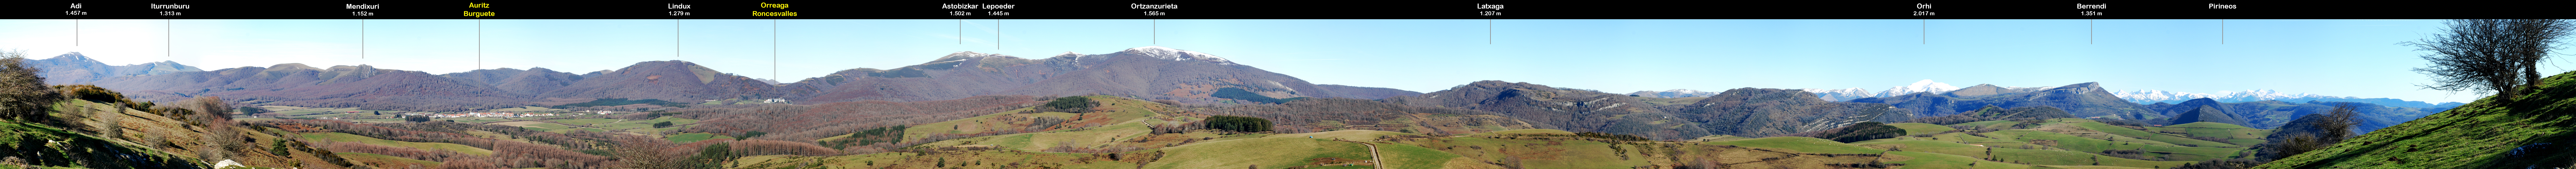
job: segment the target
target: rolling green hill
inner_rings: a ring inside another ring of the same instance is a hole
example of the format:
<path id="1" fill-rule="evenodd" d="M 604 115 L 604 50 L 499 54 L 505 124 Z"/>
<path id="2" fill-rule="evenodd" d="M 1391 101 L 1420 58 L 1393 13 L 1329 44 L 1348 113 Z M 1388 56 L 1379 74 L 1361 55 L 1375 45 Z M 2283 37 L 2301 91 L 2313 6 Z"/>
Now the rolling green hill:
<path id="1" fill-rule="evenodd" d="M 2576 144 L 2576 124 L 2576 114 L 2567 113 L 2576 111 L 2576 88 L 2576 71 L 2547 77 L 2529 93 L 2518 98 L 2488 97 L 2453 109 L 2364 134 L 2326 148 L 2277 160 L 2257 167 L 2267 169 L 2314 168 L 2547 168 L 2570 166 L 2572 160 L 2576 160 L 2576 151 L 2568 151 L 2565 145 Z"/>
<path id="2" fill-rule="evenodd" d="M 1898 127 L 1907 130 L 1907 135 L 1926 134 L 1932 134 L 1946 131 L 1957 130 L 1957 129 L 1939 125 L 1923 123 L 1895 123 L 1893 124 L 1885 124 L 1888 125 Z"/>
<path id="3" fill-rule="evenodd" d="M 345 133 L 331 132 L 326 132 L 322 133 L 306 133 L 300 134 L 304 139 L 321 141 L 344 142 L 354 142 L 368 144 L 414 148 L 426 150 L 443 150 L 475 155 L 490 155 L 494 152 L 490 150 L 452 143 L 433 143 L 411 142 L 388 140 L 381 139 Z"/>

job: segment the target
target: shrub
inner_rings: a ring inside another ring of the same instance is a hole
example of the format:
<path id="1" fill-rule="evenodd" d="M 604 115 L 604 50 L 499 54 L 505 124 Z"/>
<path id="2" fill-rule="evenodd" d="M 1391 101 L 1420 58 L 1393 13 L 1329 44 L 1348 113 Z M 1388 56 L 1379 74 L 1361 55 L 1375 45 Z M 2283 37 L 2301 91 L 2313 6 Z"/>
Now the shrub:
<path id="1" fill-rule="evenodd" d="M 1904 135 L 1907 131 L 1901 128 L 1885 125 L 1879 122 L 1861 122 L 1845 127 L 1832 130 L 1826 133 L 1820 134 L 1818 138 L 1822 138 L 1846 143 L 1869 140 L 1891 138 Z"/>
<path id="2" fill-rule="evenodd" d="M 674 124 L 668 121 L 664 121 L 662 122 L 653 123 L 653 128 L 664 128 L 672 125 Z"/>
<path id="3" fill-rule="evenodd" d="M 267 109 L 256 107 L 244 106 L 239 108 L 235 111 L 241 112 L 245 115 L 253 115 L 261 113 L 268 113 Z"/>
<path id="4" fill-rule="evenodd" d="M 2228 139 L 2223 138 L 2209 137 L 2190 137 L 2193 139 L 2209 141 L 2216 142 L 2227 143 Z"/>
<path id="5" fill-rule="evenodd" d="M 56 85 L 52 87 L 64 94 L 64 96 L 74 99 L 86 100 L 91 102 L 108 103 L 112 104 L 117 103 L 132 102 L 117 92 L 91 85 Z"/>
<path id="6" fill-rule="evenodd" d="M 1080 113 L 1088 112 L 1091 108 L 1095 107 L 1098 103 L 1091 101 L 1089 98 L 1081 96 L 1072 96 L 1068 97 L 1061 97 L 1037 107 L 1038 111 L 1051 112 L 1057 112 Z"/>
<path id="7" fill-rule="evenodd" d="M 274 141 L 269 150 L 272 155 L 281 156 L 286 156 L 290 155 L 290 151 L 283 141 Z"/>

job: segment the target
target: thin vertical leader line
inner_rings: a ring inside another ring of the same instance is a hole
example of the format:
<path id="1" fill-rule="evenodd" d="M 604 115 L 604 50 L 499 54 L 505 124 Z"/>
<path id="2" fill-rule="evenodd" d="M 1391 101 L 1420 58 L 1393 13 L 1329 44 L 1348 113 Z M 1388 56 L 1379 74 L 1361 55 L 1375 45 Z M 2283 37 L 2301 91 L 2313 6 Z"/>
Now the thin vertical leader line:
<path id="1" fill-rule="evenodd" d="M 957 25 L 958 37 L 958 44 L 962 44 L 962 37 L 963 39 L 962 30 L 962 19 L 958 19 Z"/>
<path id="2" fill-rule="evenodd" d="M 1920 27 L 1921 31 L 1919 39 L 1921 44 L 1928 44 L 1928 19 L 1921 19 L 1920 22 Z"/>
<path id="3" fill-rule="evenodd" d="M 77 19 L 75 19 L 75 46 L 80 46 L 80 27 L 79 29 L 80 21 Z"/>
<path id="4" fill-rule="evenodd" d="M 2221 44 L 2225 44 L 2225 34 L 2224 19 L 2219 19 L 2220 23 L 2220 39 Z"/>
<path id="5" fill-rule="evenodd" d="M 1159 41 L 1158 19 L 1154 20 L 1148 20 L 1152 22 L 1149 25 L 1149 35 L 1151 35 L 1150 44 L 1159 44 L 1158 39 Z"/>
<path id="6" fill-rule="evenodd" d="M 481 57 L 481 37 L 482 33 L 480 27 L 481 23 L 479 19 L 477 21 L 477 51 L 476 60 L 477 70 L 481 69 L 480 65 Z"/>
<path id="7" fill-rule="evenodd" d="M 170 57 L 174 54 L 172 45 L 174 44 L 172 36 L 174 31 L 172 29 L 174 28 L 173 24 L 174 22 L 169 19 L 165 19 L 165 57 Z"/>
<path id="8" fill-rule="evenodd" d="M 366 57 L 366 36 L 365 29 L 366 24 L 364 19 L 360 19 L 361 22 L 360 26 L 361 30 L 361 57 L 362 59 Z"/>
<path id="9" fill-rule="evenodd" d="M 996 37 L 994 41 L 996 45 L 996 50 L 1000 50 L 1001 48 L 1002 39 L 1001 34 L 1002 30 L 1001 25 L 1002 27 L 1001 19 L 996 19 L 996 30 L 995 28 Z"/>
<path id="10" fill-rule="evenodd" d="M 773 77 L 772 79 L 773 81 L 779 78 L 778 73 L 779 68 L 778 63 L 779 63 L 778 54 L 778 25 L 777 27 L 778 21 L 775 19 L 773 19 Z"/>
<path id="11" fill-rule="evenodd" d="M 2088 44 L 2094 44 L 2095 37 L 2094 36 L 2094 20 L 2088 19 Z"/>
<path id="12" fill-rule="evenodd" d="M 1489 44 L 1493 44 L 1494 42 L 1494 21 L 1493 19 L 1489 19 Z"/>
<path id="13" fill-rule="evenodd" d="M 674 57 L 681 57 L 681 35 L 680 31 L 681 31 L 680 19 L 674 19 L 674 26 Z"/>

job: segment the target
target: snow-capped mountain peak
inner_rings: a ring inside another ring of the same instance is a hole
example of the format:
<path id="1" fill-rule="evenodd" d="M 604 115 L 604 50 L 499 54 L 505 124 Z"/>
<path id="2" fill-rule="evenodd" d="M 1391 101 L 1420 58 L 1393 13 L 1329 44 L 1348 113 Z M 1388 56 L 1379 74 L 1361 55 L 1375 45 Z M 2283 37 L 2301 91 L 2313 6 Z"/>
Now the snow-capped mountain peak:
<path id="1" fill-rule="evenodd" d="M 2335 98 L 2337 97 L 2302 93 L 2294 94 L 2265 89 L 2256 89 L 2240 91 L 2221 91 L 2214 93 L 2197 93 L 2151 90 L 2123 91 L 2114 92 L 2114 95 L 2136 103 L 2173 102 L 2202 98 L 2209 98 L 2223 102 L 2238 102 L 2308 98 Z"/>
<path id="2" fill-rule="evenodd" d="M 2264 98 L 2268 99 L 2287 98 L 2312 97 L 2321 96 L 2318 95 L 2303 93 L 2292 94 L 2279 92 L 2274 90 L 2262 89 L 2253 89 L 2255 90 L 2237 91 L 2221 91 L 2216 94 L 2238 98 Z"/>
<path id="3" fill-rule="evenodd" d="M 968 51 L 962 51 L 960 52 L 956 52 L 942 57 L 933 61 L 924 63 L 925 64 L 947 62 L 965 61 L 965 60 L 985 58 L 989 57 L 1008 58 L 1018 59 L 1020 57 L 998 54 L 990 54 Z"/>
<path id="4" fill-rule="evenodd" d="M 2134 103 L 2174 102 L 2202 98 L 2211 98 L 2215 99 L 2223 96 L 2209 94 L 2152 90 L 2138 90 L 2134 91 L 2116 91 L 2112 93 L 2116 96 Z"/>
<path id="5" fill-rule="evenodd" d="M 1936 82 L 1929 79 L 1925 79 L 1906 86 L 1895 86 L 1872 97 L 1884 97 L 1909 94 L 1921 92 L 1931 92 L 1935 94 L 1944 93 L 1960 89 L 1961 88 L 1944 83 Z"/>
<path id="6" fill-rule="evenodd" d="M 1158 46 L 1147 46 L 1127 49 L 1121 52 L 1127 52 L 1146 55 L 1160 59 L 1165 59 L 1179 61 L 1195 60 L 1223 64 L 1231 65 L 1235 63 L 1223 58 L 1208 54 L 1193 51 L 1181 50 Z"/>
<path id="7" fill-rule="evenodd" d="M 1855 88 L 1837 89 L 1828 90 L 1826 89 L 1800 89 L 1802 90 L 1816 94 L 1821 99 L 1836 101 L 1846 101 L 1854 99 L 1872 97 L 1871 93 L 1862 88 L 1854 87 Z"/>

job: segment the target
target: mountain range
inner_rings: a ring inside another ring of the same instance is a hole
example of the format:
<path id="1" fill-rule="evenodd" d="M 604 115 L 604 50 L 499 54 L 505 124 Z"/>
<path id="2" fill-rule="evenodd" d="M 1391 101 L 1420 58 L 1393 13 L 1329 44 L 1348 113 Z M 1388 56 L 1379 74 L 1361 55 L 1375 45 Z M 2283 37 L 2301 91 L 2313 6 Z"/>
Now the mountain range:
<path id="1" fill-rule="evenodd" d="M 2026 91 L 1986 84 L 1982 84 L 1944 93 L 1922 92 L 1888 97 L 1855 99 L 1850 102 L 1884 103 L 1908 110 L 1919 117 L 1943 116 L 1976 110 L 1987 105 L 2011 108 L 2038 106 L 2049 106 L 2059 108 L 2073 115 L 2083 117 L 2101 117 L 2115 119 L 2130 119 L 2137 120 L 2166 118 L 2162 114 L 2144 109 L 2110 94 L 2097 83 L 2088 82 L 2050 88 L 2046 90 Z"/>
<path id="2" fill-rule="evenodd" d="M 2171 124 L 2181 124 L 2193 122 L 2214 122 L 2234 124 L 2253 128 L 2270 129 L 2291 125 L 2298 118 L 2311 114 L 2328 112 L 2337 104 L 2353 104 L 2359 109 L 2355 109 L 2359 121 L 2354 130 L 2361 132 L 2367 132 L 2409 121 L 2447 110 L 2452 107 L 2423 108 L 2387 106 L 2369 103 L 2316 101 L 2298 102 L 2289 102 L 2276 100 L 2230 103 L 2219 102 L 2213 99 L 2204 98 L 2185 101 L 2180 104 L 2164 103 L 2160 102 L 2142 106 L 2177 118 Z M 2184 119 L 2184 117 L 2200 117 L 2195 119 Z M 2213 117 L 2226 117 L 2229 119 L 2218 119 Z"/>
<path id="3" fill-rule="evenodd" d="M 244 67 L 205 71 L 166 62 L 142 65 L 106 66 L 77 53 L 34 61 L 48 70 L 82 70 L 47 72 L 56 84 L 91 84 L 124 92 L 138 100 L 169 101 L 201 96 L 219 96 L 231 101 L 267 105 L 318 107 L 359 107 L 375 110 L 430 110 L 455 111 L 538 105 L 558 99 L 654 99 L 691 103 L 701 100 L 780 98 L 798 102 L 837 102 L 871 100 L 900 101 L 950 100 L 983 95 L 1115 95 L 1193 103 L 1215 103 L 1232 100 L 1210 96 L 1220 89 L 1234 88 L 1273 98 L 1328 97 L 1372 99 L 1421 94 L 1397 89 L 1314 84 L 1200 52 L 1150 46 L 1106 54 L 1088 55 L 1069 52 L 1042 59 L 1028 59 L 1008 55 L 958 52 L 921 64 L 889 69 L 856 68 L 793 83 L 782 84 L 726 73 L 685 61 L 648 61 L 615 70 L 601 70 L 578 75 L 541 68 L 520 69 L 500 68 L 434 75 L 425 72 L 375 68 L 369 65 L 316 67 L 293 63 L 264 67 Z"/>
<path id="4" fill-rule="evenodd" d="M 2387 106 L 2424 108 L 2443 107 L 2451 107 L 2466 104 L 2455 102 L 2431 103 L 2420 101 L 2410 101 L 2388 98 L 2366 98 L 2327 96 L 2304 93 L 2286 93 L 2273 90 L 2260 89 L 2241 91 L 2220 91 L 2216 93 L 2197 93 L 2151 90 L 2117 91 L 2113 93 L 2132 102 L 2144 104 L 2151 103 L 2177 103 L 2202 98 L 2209 98 L 2219 102 L 2226 102 L 2230 103 L 2275 100 L 2290 102 L 2322 101 L 2331 102 L 2348 102 L 2369 103 Z"/>
<path id="5" fill-rule="evenodd" d="M 1651 106 L 1647 103 L 1625 98 L 1636 96 L 1579 90 L 1562 90 L 1552 87 L 1524 82 L 1488 81 L 1475 82 L 1446 90 L 1427 93 L 1416 96 L 1385 97 L 1384 101 L 1412 106 L 1460 108 L 1493 112 L 1532 123 L 1536 128 L 1586 132 L 1600 132 L 1635 135 L 1658 139 L 1683 139 L 1711 135 L 1709 131 L 1694 122 L 1666 120 L 1679 116 Z"/>
<path id="6" fill-rule="evenodd" d="M 1783 89 L 1740 88 L 1731 89 L 1693 104 L 1666 105 L 1658 107 L 1683 115 L 1682 119 L 1698 123 L 1714 134 L 1755 137 L 1776 136 L 1830 129 L 1862 122 L 1898 122 L 1915 118 L 1906 110 L 1879 103 L 1838 102 L 1825 100 L 1805 90 Z"/>
<path id="7" fill-rule="evenodd" d="M 47 84 L 79 84 L 92 82 L 104 78 L 126 76 L 157 75 L 183 72 L 204 71 L 195 67 L 184 65 L 171 61 L 153 62 L 141 64 L 132 64 L 121 66 L 112 66 L 89 58 L 78 52 L 71 52 L 48 59 L 31 60 L 27 63 L 43 68 L 45 71 L 40 73 L 47 78 Z"/>
<path id="8" fill-rule="evenodd" d="M 2206 103 L 2139 105 L 2092 82 L 2050 87 L 2012 87 L 1981 84 L 1962 88 L 1926 79 L 1875 93 L 1861 88 L 1833 89 L 1771 89 L 1745 88 L 1716 92 L 1682 89 L 1619 94 L 1499 81 L 1481 81 L 1429 93 L 1382 88 L 1309 83 L 1287 75 L 1270 72 L 1202 52 L 1147 46 L 1105 54 L 1062 53 L 1041 58 L 959 51 L 919 64 L 887 69 L 855 68 L 787 84 L 726 73 L 686 61 L 648 61 L 613 70 L 590 71 L 578 74 L 543 68 L 500 68 L 441 74 L 378 68 L 369 65 L 318 67 L 290 63 L 264 67 L 243 67 L 203 71 L 169 62 L 109 67 L 75 53 L 37 61 L 51 70 L 83 70 L 75 73 L 50 72 L 46 75 L 121 91 L 138 100 L 164 101 L 211 95 L 247 104 L 312 107 L 356 107 L 371 110 L 465 111 L 526 106 L 550 106 L 584 102 L 593 99 L 654 99 L 684 103 L 731 99 L 780 99 L 810 103 L 869 101 L 903 102 L 952 100 L 991 95 L 1062 96 L 1107 95 L 1182 103 L 1245 103 L 1249 100 L 1216 97 L 1219 91 L 1239 91 L 1275 99 L 1307 97 L 1369 99 L 1410 106 L 1468 109 L 1529 122 L 1532 128 L 1639 135 L 1659 139 L 1684 139 L 1708 135 L 1769 136 L 1825 130 L 1864 121 L 1893 122 L 1978 111 L 1985 107 L 2014 108 L 2049 106 L 2078 117 L 2140 120 L 2160 124 L 2215 122 L 2270 129 L 2329 101 L 2313 103 L 2284 102 Z M 2392 125 L 2436 109 L 2388 108 L 2364 128 Z"/>
<path id="9" fill-rule="evenodd" d="M 1941 94 L 1945 92 L 1961 89 L 1957 87 L 1945 83 L 1935 82 L 1929 79 L 1925 79 L 1905 86 L 1896 86 L 1881 92 L 1871 97 L 1890 97 L 1925 92 L 1933 92 L 1930 94 Z"/>
<path id="10" fill-rule="evenodd" d="M 1695 90 L 1685 89 L 1671 89 L 1673 90 L 1657 91 L 1640 91 L 1629 93 L 1629 95 L 1633 95 L 1643 97 L 1670 98 L 1695 97 L 1709 97 L 1717 94 L 1718 93 Z"/>
<path id="11" fill-rule="evenodd" d="M 1815 93 L 1818 98 L 1836 101 L 1845 101 L 1862 98 L 1875 97 L 1873 94 L 1862 88 L 1854 87 L 1856 88 L 1838 89 L 1833 89 L 1829 90 L 1825 89 L 1800 89 L 1802 90 Z"/>

